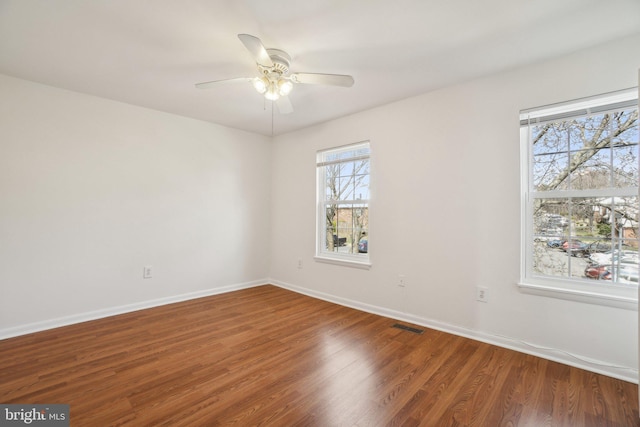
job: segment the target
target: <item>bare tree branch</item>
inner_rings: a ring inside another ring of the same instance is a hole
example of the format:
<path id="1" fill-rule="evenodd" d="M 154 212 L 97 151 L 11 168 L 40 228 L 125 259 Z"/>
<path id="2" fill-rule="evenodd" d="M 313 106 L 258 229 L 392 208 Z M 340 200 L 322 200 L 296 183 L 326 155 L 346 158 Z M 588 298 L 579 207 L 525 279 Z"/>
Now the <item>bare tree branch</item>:
<path id="1" fill-rule="evenodd" d="M 631 128 L 636 124 L 638 117 L 638 111 L 636 110 L 623 122 L 621 122 L 622 113 L 606 114 L 603 117 L 601 122 L 593 136 L 588 140 L 584 140 L 584 147 L 587 149 L 576 152 L 571 158 L 568 168 L 558 174 L 550 184 L 544 186 L 546 191 L 558 188 L 570 175 L 573 172 L 594 156 L 599 150 L 610 145 L 612 140 Z M 603 138 L 603 134 L 612 119 L 616 121 L 618 125 L 613 133 Z M 541 133 L 534 142 L 540 141 L 542 137 L 542 133 L 547 133 L 550 128 L 547 124 Z"/>

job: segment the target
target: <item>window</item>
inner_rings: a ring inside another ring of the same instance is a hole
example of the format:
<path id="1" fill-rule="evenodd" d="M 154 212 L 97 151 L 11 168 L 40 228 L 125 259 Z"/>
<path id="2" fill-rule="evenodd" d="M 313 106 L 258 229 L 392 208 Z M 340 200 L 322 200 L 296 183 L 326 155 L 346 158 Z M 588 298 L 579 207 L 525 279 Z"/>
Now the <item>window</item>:
<path id="1" fill-rule="evenodd" d="M 361 267 L 369 267 L 369 210 L 370 188 L 370 150 L 369 141 L 318 152 L 317 157 L 317 180 L 318 184 L 317 197 L 317 242 L 316 259 L 321 261 L 336 262 Z"/>
<path id="2" fill-rule="evenodd" d="M 523 270 L 521 286 L 560 292 L 566 295 L 579 295 L 598 300 L 636 301 L 639 259 L 638 251 L 639 189 L 639 147 L 637 88 L 568 103 L 521 112 L 521 130 L 523 182 Z"/>

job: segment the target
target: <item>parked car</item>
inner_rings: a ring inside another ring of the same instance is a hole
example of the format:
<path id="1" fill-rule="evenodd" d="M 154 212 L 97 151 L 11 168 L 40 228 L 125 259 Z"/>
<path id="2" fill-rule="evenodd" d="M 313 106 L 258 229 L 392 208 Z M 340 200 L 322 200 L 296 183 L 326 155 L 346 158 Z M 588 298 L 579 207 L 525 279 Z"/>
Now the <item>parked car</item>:
<path id="1" fill-rule="evenodd" d="M 564 234 L 562 228 L 543 228 L 538 231 L 534 238 L 534 241 L 548 241 L 556 239 L 560 236 Z"/>
<path id="2" fill-rule="evenodd" d="M 333 241 L 334 247 L 346 246 L 347 237 L 341 237 L 340 238 L 336 235 L 334 233 L 333 237 Z"/>
<path id="3" fill-rule="evenodd" d="M 573 240 L 569 241 L 565 241 L 561 246 L 562 250 L 574 256 L 580 256 L 584 255 L 584 250 L 587 245 L 579 240 Z"/>
<path id="4" fill-rule="evenodd" d="M 592 279 L 601 280 L 611 280 L 610 265 L 588 264 L 584 271 L 585 277 Z"/>
<path id="5" fill-rule="evenodd" d="M 611 242 L 606 242 L 598 241 L 587 244 L 583 246 L 567 250 L 570 251 L 572 256 L 583 257 L 587 257 L 592 254 L 610 251 L 611 249 Z"/>
<path id="6" fill-rule="evenodd" d="M 639 272 L 639 268 L 637 264 L 621 264 L 613 265 L 589 264 L 585 269 L 585 277 L 598 280 L 615 280 L 619 283 L 631 284 L 638 285 Z"/>
<path id="7" fill-rule="evenodd" d="M 634 264 L 638 265 L 640 261 L 640 257 L 637 250 L 621 250 L 623 251 L 617 250 L 611 250 L 601 253 L 593 253 L 589 255 L 590 261 L 597 264 L 605 265 L 622 263 L 623 264 Z"/>
<path id="8" fill-rule="evenodd" d="M 363 238 L 363 239 L 360 240 L 358 244 L 358 252 L 361 253 L 368 253 L 368 239 Z"/>
<path id="9" fill-rule="evenodd" d="M 619 283 L 622 283 L 638 285 L 639 281 L 639 269 L 637 264 L 620 264 L 618 268 L 617 275 L 617 279 Z"/>
<path id="10" fill-rule="evenodd" d="M 551 214 L 547 215 L 547 223 L 554 226 L 566 227 L 569 223 L 569 220 L 557 214 Z"/>
<path id="11" fill-rule="evenodd" d="M 555 239 L 547 241 L 547 246 L 553 248 L 560 248 L 562 245 L 567 240 L 558 239 Z"/>

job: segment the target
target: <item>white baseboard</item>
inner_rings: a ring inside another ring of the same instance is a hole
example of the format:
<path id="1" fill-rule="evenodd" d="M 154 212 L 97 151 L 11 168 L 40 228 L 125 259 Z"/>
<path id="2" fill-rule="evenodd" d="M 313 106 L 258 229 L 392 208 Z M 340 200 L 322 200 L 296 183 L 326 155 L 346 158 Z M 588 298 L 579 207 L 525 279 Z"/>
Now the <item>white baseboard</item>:
<path id="1" fill-rule="evenodd" d="M 0 329 L 0 339 L 5 339 L 27 334 L 98 319 L 141 310 L 203 297 L 235 291 L 262 285 L 269 283 L 268 279 L 264 279 L 254 281 L 220 287 L 168 297 L 151 300 L 88 312 L 63 317 L 44 321 L 31 323 L 15 327 Z"/>
<path id="2" fill-rule="evenodd" d="M 359 310 L 445 332 L 543 358 L 549 360 L 619 379 L 638 384 L 638 369 L 629 367 L 614 366 L 609 363 L 574 354 L 558 349 L 539 347 L 520 340 L 470 329 L 382 307 L 372 305 L 316 291 L 273 279 L 270 279 L 268 283 L 302 294 Z"/>
<path id="3" fill-rule="evenodd" d="M 273 279 L 259 280 L 157 299 L 68 316 L 50 320 L 22 325 L 15 327 L 0 329 L 0 339 L 4 339 L 60 327 L 173 303 L 270 284 L 302 294 L 359 310 L 445 332 L 528 354 L 634 383 L 638 383 L 638 369 L 628 367 L 614 366 L 608 363 L 569 353 L 559 349 L 543 348 L 515 339 L 474 330 L 378 306 L 372 305 L 301 287 Z"/>

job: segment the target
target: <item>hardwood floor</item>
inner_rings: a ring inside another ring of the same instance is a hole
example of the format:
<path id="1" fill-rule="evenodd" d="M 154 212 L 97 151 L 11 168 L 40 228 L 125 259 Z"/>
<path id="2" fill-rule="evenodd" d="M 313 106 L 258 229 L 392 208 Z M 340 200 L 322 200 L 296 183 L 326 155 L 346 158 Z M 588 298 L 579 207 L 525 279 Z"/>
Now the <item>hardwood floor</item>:
<path id="1" fill-rule="evenodd" d="M 71 426 L 173 426 L 258 425 L 289 426 L 639 426 L 637 385 L 520 353 L 429 329 L 420 335 L 392 327 L 397 321 L 332 304 L 269 285 L 170 305 L 0 341 L 0 403 L 70 403 Z"/>

